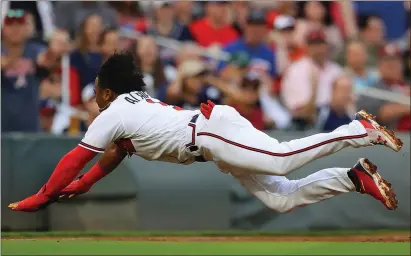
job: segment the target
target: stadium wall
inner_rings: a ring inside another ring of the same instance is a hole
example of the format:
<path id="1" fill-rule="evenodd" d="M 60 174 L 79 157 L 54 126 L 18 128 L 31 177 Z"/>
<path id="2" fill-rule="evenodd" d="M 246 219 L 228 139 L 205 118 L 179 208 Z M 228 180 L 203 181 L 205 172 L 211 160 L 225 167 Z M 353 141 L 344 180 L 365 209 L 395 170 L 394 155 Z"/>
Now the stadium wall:
<path id="1" fill-rule="evenodd" d="M 388 211 L 378 202 L 368 197 L 354 193 L 341 196 L 285 214 L 278 214 L 266 208 L 263 204 L 248 193 L 231 177 L 218 171 L 213 163 L 198 163 L 188 166 L 146 161 L 138 157 L 132 157 L 123 162 L 118 169 L 93 187 L 92 191 L 82 197 L 54 204 L 45 210 L 35 213 L 19 213 L 8 210 L 7 205 L 34 193 L 45 183 L 61 157 L 78 143 L 79 138 L 41 135 L 3 134 L 1 141 L 1 184 L 2 230 L 178 230 L 212 230 L 249 229 L 267 231 L 281 231 L 327 229 L 370 229 L 375 228 L 408 229 L 410 225 L 410 138 L 408 133 L 400 136 L 404 141 L 404 149 L 399 153 L 395 153 L 383 147 L 373 147 L 358 149 L 346 149 L 334 155 L 320 159 L 293 173 L 289 178 L 301 178 L 323 168 L 336 167 L 351 167 L 361 157 L 367 157 L 378 166 L 383 176 L 389 180 L 394 187 L 401 206 L 395 211 Z M 286 141 L 309 135 L 311 133 L 271 132 L 270 135 L 281 141 Z M 85 169 L 86 170 L 94 163 L 90 163 Z"/>

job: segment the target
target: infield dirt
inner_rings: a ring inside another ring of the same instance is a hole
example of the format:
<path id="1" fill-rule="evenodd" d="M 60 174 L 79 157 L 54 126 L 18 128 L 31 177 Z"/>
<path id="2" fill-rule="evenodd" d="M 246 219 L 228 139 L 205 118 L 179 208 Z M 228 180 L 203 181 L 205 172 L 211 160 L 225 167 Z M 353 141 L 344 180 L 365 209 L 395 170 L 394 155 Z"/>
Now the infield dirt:
<path id="1" fill-rule="evenodd" d="M 82 240 L 93 240 L 97 241 L 101 240 L 122 241 L 150 241 L 179 242 L 215 242 L 222 241 L 220 242 L 235 241 L 235 242 L 242 241 L 256 241 L 279 242 L 283 241 L 296 242 L 397 242 L 410 243 L 411 238 L 409 233 L 402 233 L 396 234 L 390 233 L 388 234 L 366 235 L 349 235 L 327 236 L 100 236 L 96 237 L 90 236 L 81 237 L 71 236 L 64 237 L 46 236 L 34 237 L 30 238 L 21 236 L 17 236 L 3 237 L 2 240 L 7 240 L 11 239 L 15 240 L 19 239 L 28 240 L 73 240 L 77 239 Z"/>

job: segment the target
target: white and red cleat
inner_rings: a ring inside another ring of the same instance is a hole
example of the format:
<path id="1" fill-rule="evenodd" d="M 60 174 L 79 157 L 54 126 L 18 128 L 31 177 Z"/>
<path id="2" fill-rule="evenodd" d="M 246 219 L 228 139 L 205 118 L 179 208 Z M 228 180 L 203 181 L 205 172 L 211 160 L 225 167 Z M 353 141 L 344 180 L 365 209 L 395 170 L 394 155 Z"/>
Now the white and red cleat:
<path id="1" fill-rule="evenodd" d="M 403 143 L 400 139 L 396 137 L 394 131 L 390 130 L 383 126 L 379 125 L 375 119 L 375 117 L 363 110 L 360 111 L 355 114 L 355 119 L 359 121 L 363 125 L 367 132 L 371 142 L 373 144 L 385 145 L 386 146 L 397 152 L 401 150 Z"/>
<path id="2" fill-rule="evenodd" d="M 363 194 L 367 194 L 382 202 L 388 210 L 395 210 L 398 206 L 398 201 L 395 194 L 392 189 L 392 185 L 381 177 L 377 170 L 377 166 L 373 165 L 367 158 L 361 158 L 358 162 L 348 173 L 348 175 L 355 185 L 357 192 Z"/>

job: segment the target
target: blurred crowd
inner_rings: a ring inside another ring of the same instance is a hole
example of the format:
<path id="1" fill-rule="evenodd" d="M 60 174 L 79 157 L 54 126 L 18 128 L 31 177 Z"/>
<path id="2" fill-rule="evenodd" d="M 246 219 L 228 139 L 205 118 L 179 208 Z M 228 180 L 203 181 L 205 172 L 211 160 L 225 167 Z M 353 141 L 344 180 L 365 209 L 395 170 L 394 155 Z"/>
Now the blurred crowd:
<path id="1" fill-rule="evenodd" d="M 252 1 L 210 1 L 206 2 L 174 1 L 119 1 L 113 2 L 75 1 L 2 1 L 1 82 L 1 120 L 2 132 L 40 132 L 77 135 L 84 132 L 99 112 L 94 100 L 93 83 L 101 65 L 115 50 L 130 50 L 135 52 L 149 94 L 165 103 L 188 109 L 197 109 L 200 103 L 208 100 L 233 106 L 259 130 L 272 129 L 301 130 L 314 129 L 330 131 L 351 121 L 356 110 L 364 109 L 376 115 L 383 124 L 399 131 L 411 131 L 410 107 L 395 100 L 401 96 L 410 97 L 410 55 L 409 2 L 352 2 L 343 0 L 334 2 Z M 360 93 L 372 88 L 388 92 L 376 97 Z"/>

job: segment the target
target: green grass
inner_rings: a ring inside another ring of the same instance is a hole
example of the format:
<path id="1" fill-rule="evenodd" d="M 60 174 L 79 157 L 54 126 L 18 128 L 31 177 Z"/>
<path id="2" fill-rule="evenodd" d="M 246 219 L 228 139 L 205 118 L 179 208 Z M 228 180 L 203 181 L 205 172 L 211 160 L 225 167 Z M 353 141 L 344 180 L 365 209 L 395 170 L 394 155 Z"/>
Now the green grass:
<path id="1" fill-rule="evenodd" d="M 2 240 L 2 255 L 144 255 L 253 255 L 410 255 L 410 245 L 407 243 L 370 243 L 366 242 L 360 243 L 332 242 L 144 242 L 122 241 L 108 241 L 102 240 L 98 241 L 86 240 L 36 240 Z"/>

